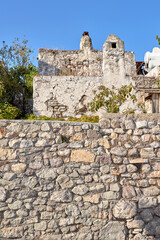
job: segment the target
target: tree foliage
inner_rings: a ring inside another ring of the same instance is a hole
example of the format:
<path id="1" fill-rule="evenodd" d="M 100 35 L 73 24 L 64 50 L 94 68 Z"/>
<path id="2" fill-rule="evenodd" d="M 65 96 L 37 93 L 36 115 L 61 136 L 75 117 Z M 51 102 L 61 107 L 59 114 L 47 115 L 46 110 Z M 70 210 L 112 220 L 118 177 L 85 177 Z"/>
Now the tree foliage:
<path id="1" fill-rule="evenodd" d="M 156 39 L 157 39 L 159 46 L 160 44 L 160 38 L 157 34 Z"/>
<path id="2" fill-rule="evenodd" d="M 0 102 L 3 103 L 7 102 L 13 105 L 14 105 L 15 100 L 20 101 L 22 101 L 23 105 L 23 110 L 25 114 L 25 104 L 26 100 L 28 97 L 32 97 L 33 89 L 33 77 L 38 73 L 37 69 L 32 63 L 30 58 L 33 51 L 32 51 L 30 47 L 27 46 L 28 42 L 25 38 L 23 40 L 21 44 L 18 38 L 16 38 L 13 42 L 11 46 L 8 46 L 3 40 L 3 45 L 1 49 L 0 50 Z"/>
<path id="3" fill-rule="evenodd" d="M 134 88 L 132 84 L 128 85 L 130 86 L 125 85 L 118 89 L 115 89 L 113 86 L 112 89 L 106 88 L 105 86 L 101 86 L 98 88 L 99 92 L 98 94 L 94 93 L 96 94 L 94 98 L 90 104 L 91 106 L 91 111 L 96 112 L 94 111 L 98 111 L 100 108 L 104 108 L 108 113 L 118 113 L 120 109 L 120 107 L 125 101 L 129 99 L 133 101 L 131 102 L 135 102 L 137 100 L 135 95 L 131 92 Z"/>

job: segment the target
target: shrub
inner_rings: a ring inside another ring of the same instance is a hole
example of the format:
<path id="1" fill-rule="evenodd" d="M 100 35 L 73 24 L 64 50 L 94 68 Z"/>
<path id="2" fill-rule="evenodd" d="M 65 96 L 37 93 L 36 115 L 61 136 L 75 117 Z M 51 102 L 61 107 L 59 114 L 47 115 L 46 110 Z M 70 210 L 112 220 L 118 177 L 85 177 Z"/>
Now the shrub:
<path id="1" fill-rule="evenodd" d="M 15 107 L 8 103 L 0 103 L 0 119 L 15 119 L 17 118 L 21 115 L 21 111 L 16 107 Z"/>

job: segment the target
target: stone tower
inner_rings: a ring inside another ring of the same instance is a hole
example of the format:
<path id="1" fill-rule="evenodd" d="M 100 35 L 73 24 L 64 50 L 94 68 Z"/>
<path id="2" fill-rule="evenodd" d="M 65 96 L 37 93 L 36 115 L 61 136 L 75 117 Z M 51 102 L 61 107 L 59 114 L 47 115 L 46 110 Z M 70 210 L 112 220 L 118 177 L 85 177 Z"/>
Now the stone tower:
<path id="1" fill-rule="evenodd" d="M 135 57 L 133 52 L 125 52 L 124 45 L 124 41 L 120 40 L 119 36 L 113 35 L 109 35 L 109 36 L 103 46 L 103 77 L 104 85 L 108 87 L 109 85 L 110 87 L 113 85 L 117 88 L 121 87 L 123 85 L 128 85 L 131 81 L 131 76 L 135 75 L 136 73 L 136 66 Z"/>
<path id="2" fill-rule="evenodd" d="M 89 49 L 91 50 L 93 48 L 92 45 L 92 41 L 90 37 L 89 38 L 89 33 L 88 32 L 84 32 L 80 42 L 80 50 Z"/>

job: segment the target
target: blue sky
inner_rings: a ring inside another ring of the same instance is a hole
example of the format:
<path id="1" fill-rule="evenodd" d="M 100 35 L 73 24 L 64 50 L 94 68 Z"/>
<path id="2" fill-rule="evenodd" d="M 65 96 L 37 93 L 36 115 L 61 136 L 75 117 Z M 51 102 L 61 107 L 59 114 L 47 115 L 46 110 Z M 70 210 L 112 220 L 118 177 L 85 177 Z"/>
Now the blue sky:
<path id="1" fill-rule="evenodd" d="M 22 39 L 24 35 L 25 35 L 29 42 L 29 46 L 31 46 L 34 51 L 34 64 L 37 64 L 36 56 L 38 55 L 38 48 L 64 49 L 66 50 L 79 49 L 80 39 L 84 31 L 88 31 L 92 41 L 94 49 L 101 49 L 109 34 L 117 34 L 125 43 L 125 49 L 128 51 L 134 51 L 137 61 L 143 60 L 144 54 L 147 51 L 151 51 L 153 47 L 158 46 L 157 40 L 155 39 L 156 35 L 160 35 L 160 0 L 132 0 L 134 1 L 126 0 L 76 0 L 0 0 L 0 20 L 1 24 L 0 33 L 0 48 L 2 45 L 2 41 L 5 40 L 7 44 L 11 44 L 15 37 Z"/>

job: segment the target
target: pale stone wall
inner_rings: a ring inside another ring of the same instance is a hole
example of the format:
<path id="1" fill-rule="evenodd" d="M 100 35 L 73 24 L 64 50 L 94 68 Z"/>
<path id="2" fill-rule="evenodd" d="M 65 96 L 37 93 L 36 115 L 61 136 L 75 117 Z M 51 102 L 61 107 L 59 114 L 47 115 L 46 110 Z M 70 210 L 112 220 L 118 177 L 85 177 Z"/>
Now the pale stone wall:
<path id="1" fill-rule="evenodd" d="M 102 76 L 102 51 L 98 50 L 88 49 L 89 48 L 82 50 L 75 50 L 69 51 L 61 50 L 39 49 L 39 57 L 38 55 L 39 61 L 38 63 L 39 67 L 39 74 L 46 75 L 63 75 L 84 76 Z"/>
<path id="2" fill-rule="evenodd" d="M 73 116 L 83 114 L 91 114 L 89 111 L 89 104 L 94 97 L 93 90 L 98 90 L 98 86 L 103 85 L 109 88 L 113 87 L 119 88 L 123 85 L 136 84 L 132 77 L 136 75 L 136 66 L 134 52 L 126 52 L 124 48 L 124 42 L 115 35 L 110 35 L 105 43 L 103 47 L 103 51 L 92 49 L 92 42 L 87 32 L 85 31 L 80 43 L 80 50 L 67 51 L 61 50 L 39 49 L 39 74 L 41 75 L 34 78 L 34 102 L 33 111 L 35 115 L 44 115 L 50 117 Z M 122 112 L 128 107 L 136 107 L 130 102 L 126 102 L 122 107 Z"/>
<path id="3" fill-rule="evenodd" d="M 129 116 L 114 114 L 109 114 L 101 120 L 100 124 L 78 123 L 43 121 L 0 121 L 0 239 L 39 240 L 77 240 L 104 240 L 108 239 L 125 240 L 160 240 L 160 129 L 159 115 L 149 115 Z"/>
<path id="4" fill-rule="evenodd" d="M 89 104 L 94 96 L 94 90 L 97 90 L 98 86 L 102 84 L 102 77 L 89 77 L 67 76 L 41 76 L 43 75 L 35 77 L 33 86 L 34 90 L 34 96 L 33 94 L 34 102 L 34 106 L 33 111 L 35 115 L 38 115 L 52 117 L 61 117 L 72 116 L 86 113 L 90 115 L 89 108 Z"/>
<path id="5" fill-rule="evenodd" d="M 110 35 L 106 41 L 103 46 L 103 79 L 104 85 L 108 87 L 112 85 L 111 84 L 117 88 L 119 88 L 123 85 L 128 85 L 133 82 L 132 77 L 136 75 L 136 66 L 135 57 L 133 52 L 125 52 L 124 46 L 124 42 L 121 40 L 115 35 Z"/>

